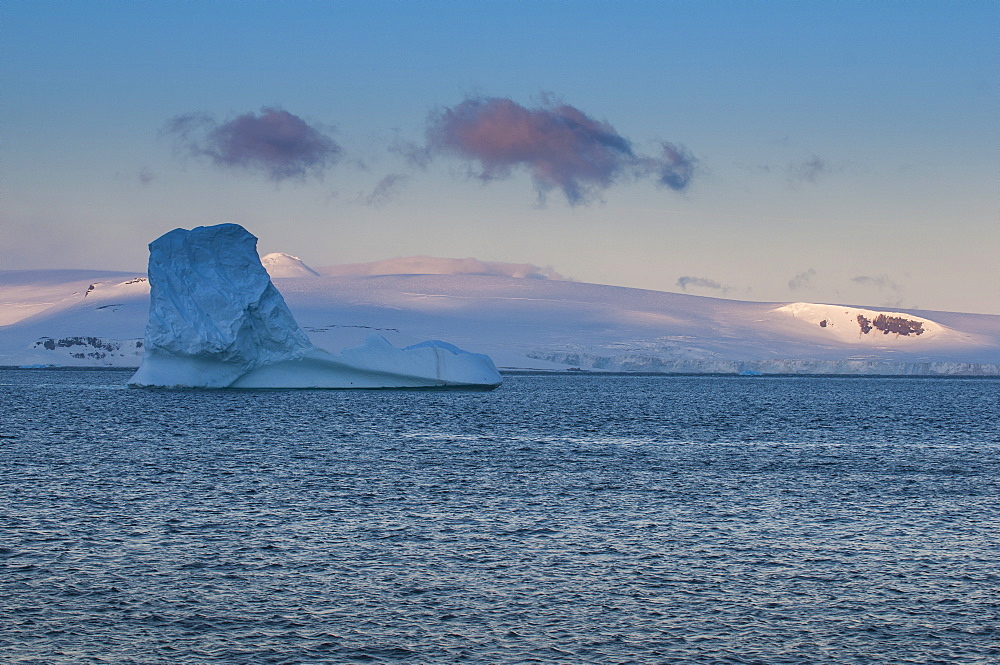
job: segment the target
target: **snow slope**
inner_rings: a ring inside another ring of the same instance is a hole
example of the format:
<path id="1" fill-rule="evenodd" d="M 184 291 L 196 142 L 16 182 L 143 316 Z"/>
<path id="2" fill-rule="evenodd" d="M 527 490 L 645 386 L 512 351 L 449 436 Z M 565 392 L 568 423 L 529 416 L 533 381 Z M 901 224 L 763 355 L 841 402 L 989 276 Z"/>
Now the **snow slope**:
<path id="1" fill-rule="evenodd" d="M 396 346 L 406 346 L 425 339 L 445 338 L 466 350 L 488 354 L 500 368 L 666 372 L 955 375 L 1000 375 L 1000 316 L 922 311 L 901 311 L 809 303 L 756 303 L 547 279 L 527 279 L 492 275 L 448 274 L 438 275 L 316 276 L 273 280 L 299 324 L 317 346 L 333 349 L 359 345 L 374 331 Z M 137 366 L 139 356 L 128 347 L 142 338 L 148 304 L 148 285 L 100 272 L 90 293 L 79 292 L 82 281 L 66 282 L 62 300 L 46 309 L 41 305 L 60 296 L 43 274 L 0 272 L 0 293 L 10 300 L 16 283 L 18 311 L 34 311 L 33 315 L 0 327 L 0 365 L 60 364 Z M 879 315 L 911 322 L 890 322 L 874 327 Z M 66 343 L 93 337 L 98 345 Z M 122 346 L 114 350 L 101 349 L 100 344 Z M 52 350 L 38 342 L 50 338 Z"/>
<path id="2" fill-rule="evenodd" d="M 0 326 L 5 326 L 46 310 L 63 302 L 85 293 L 93 283 L 103 280 L 125 279 L 136 275 L 121 272 L 74 270 L 26 270 L 24 271 L 0 271 Z"/>
<path id="3" fill-rule="evenodd" d="M 271 278 L 288 278 L 317 276 L 320 274 L 308 266 L 299 258 L 286 253 L 269 253 L 260 258 L 261 263 Z"/>
<path id="4" fill-rule="evenodd" d="M 141 359 L 145 324 L 149 306 L 149 286 L 145 275 L 100 271 L 0 271 L 0 317 L 10 322 L 0 327 L 0 365 L 25 365 L 112 366 L 137 367 Z"/>

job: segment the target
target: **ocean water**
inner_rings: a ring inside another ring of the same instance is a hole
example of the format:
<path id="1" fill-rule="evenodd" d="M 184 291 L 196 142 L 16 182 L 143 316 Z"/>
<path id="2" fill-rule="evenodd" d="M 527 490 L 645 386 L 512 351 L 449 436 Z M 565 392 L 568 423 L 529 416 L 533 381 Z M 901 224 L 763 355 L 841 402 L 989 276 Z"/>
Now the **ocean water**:
<path id="1" fill-rule="evenodd" d="M 148 391 L 123 388 L 127 373 L 102 371 L 0 370 L 0 663 L 455 663 L 1000 663 L 1000 381 L 968 379 L 512 376 L 495 392 L 343 391 Z"/>

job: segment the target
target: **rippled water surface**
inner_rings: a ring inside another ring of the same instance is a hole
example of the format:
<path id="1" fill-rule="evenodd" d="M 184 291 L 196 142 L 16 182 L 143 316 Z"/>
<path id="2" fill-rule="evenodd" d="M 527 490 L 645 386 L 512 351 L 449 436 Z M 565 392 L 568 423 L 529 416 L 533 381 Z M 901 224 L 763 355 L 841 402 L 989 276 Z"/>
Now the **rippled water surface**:
<path id="1" fill-rule="evenodd" d="M 0 663 L 598 662 L 603 663 L 1000 663 L 1000 382 L 994 380 L 793 378 L 513 376 L 496 392 L 298 391 L 145 391 L 122 388 L 128 374 L 98 371 L 0 370 Z"/>

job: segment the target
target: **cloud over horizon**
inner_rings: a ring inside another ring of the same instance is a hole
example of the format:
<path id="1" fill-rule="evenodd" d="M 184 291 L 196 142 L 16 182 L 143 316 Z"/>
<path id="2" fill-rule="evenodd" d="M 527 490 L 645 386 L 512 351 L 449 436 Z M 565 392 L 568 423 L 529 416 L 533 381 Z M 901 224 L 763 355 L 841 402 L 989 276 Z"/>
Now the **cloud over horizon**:
<path id="1" fill-rule="evenodd" d="M 889 307 L 901 307 L 903 301 L 902 287 L 886 274 L 876 275 L 877 276 L 859 275 L 851 278 L 851 281 L 860 285 L 872 288 L 876 290 L 882 295 L 883 300 L 879 305 Z"/>
<path id="2" fill-rule="evenodd" d="M 427 153 L 450 154 L 479 165 L 478 178 L 485 182 L 507 178 L 515 169 L 522 168 L 529 172 L 541 201 L 551 189 L 560 189 L 571 206 L 588 203 L 621 178 L 653 178 L 660 185 L 678 191 L 686 189 L 693 175 L 695 158 L 685 147 L 669 143 L 661 143 L 661 154 L 653 157 L 638 156 L 633 150 L 631 142 L 620 134 L 608 123 L 595 120 L 569 104 L 545 104 L 537 108 L 527 108 L 508 98 L 494 97 L 470 97 L 453 107 L 441 109 L 429 118 L 427 133 Z"/>
<path id="3" fill-rule="evenodd" d="M 826 160 L 814 154 L 810 158 L 797 162 L 791 163 L 788 167 L 789 179 L 791 183 L 805 183 L 816 184 L 821 177 L 829 172 L 832 169 Z"/>
<path id="4" fill-rule="evenodd" d="M 689 276 L 680 276 L 675 285 L 683 291 L 687 292 L 689 288 L 713 290 L 725 294 L 733 290 L 733 287 L 727 286 L 709 278 Z"/>
<path id="5" fill-rule="evenodd" d="M 371 193 L 361 199 L 364 204 L 371 207 L 381 207 L 395 199 L 398 195 L 403 183 L 405 183 L 409 176 L 402 174 L 388 174 L 381 179 L 374 187 Z"/>
<path id="6" fill-rule="evenodd" d="M 810 268 L 805 271 L 796 274 L 788 283 L 789 290 L 793 291 L 810 286 L 811 278 L 816 275 L 816 271 L 814 268 Z"/>
<path id="7" fill-rule="evenodd" d="M 338 161 L 343 151 L 334 140 L 296 115 L 275 107 L 263 107 L 259 114 L 248 112 L 226 122 L 219 123 L 209 115 L 201 113 L 183 114 L 170 119 L 163 127 L 163 134 L 172 136 L 178 150 L 199 158 L 208 158 L 215 166 L 261 172 L 274 182 L 292 179 L 304 180 L 308 176 L 320 177 L 322 172 Z"/>
<path id="8" fill-rule="evenodd" d="M 366 263 L 344 264 L 323 267 L 316 269 L 322 274 L 329 276 L 417 275 L 423 274 L 444 275 L 482 275 L 534 279 L 573 280 L 557 272 L 550 266 L 539 266 L 532 264 L 483 261 L 473 258 L 456 259 L 425 256 L 408 256 L 388 259 Z"/>

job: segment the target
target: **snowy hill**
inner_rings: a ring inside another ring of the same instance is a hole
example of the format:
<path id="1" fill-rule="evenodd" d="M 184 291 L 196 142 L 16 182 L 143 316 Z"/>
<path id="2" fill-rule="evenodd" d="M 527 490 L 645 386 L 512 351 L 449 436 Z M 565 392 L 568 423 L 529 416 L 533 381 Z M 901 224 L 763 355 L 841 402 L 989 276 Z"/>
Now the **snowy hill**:
<path id="1" fill-rule="evenodd" d="M 26 270 L 24 271 L 0 271 L 0 326 L 5 326 L 47 309 L 75 296 L 85 293 L 89 286 L 96 281 L 104 279 L 125 279 L 132 276 L 128 273 L 101 271 L 69 270 Z"/>
<path id="2" fill-rule="evenodd" d="M 500 368 L 665 372 L 1000 375 L 1000 316 L 920 311 L 901 311 L 809 303 L 756 303 L 564 281 L 477 274 L 389 275 L 365 276 L 312 275 L 273 279 L 297 320 L 316 345 L 334 351 L 361 343 L 371 332 L 379 332 L 397 347 L 428 339 L 444 338 L 463 348 L 490 355 Z M 0 271 L 0 366 L 37 364 L 137 366 L 140 357 L 148 309 L 149 287 L 142 275 L 102 272 Z M 284 259 L 276 265 L 296 268 L 300 264 Z"/>
<path id="3" fill-rule="evenodd" d="M 308 266 L 300 258 L 284 253 L 270 253 L 260 258 L 261 263 L 271 278 L 288 278 L 318 276 L 320 274 Z"/>

